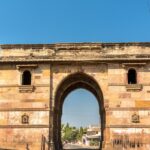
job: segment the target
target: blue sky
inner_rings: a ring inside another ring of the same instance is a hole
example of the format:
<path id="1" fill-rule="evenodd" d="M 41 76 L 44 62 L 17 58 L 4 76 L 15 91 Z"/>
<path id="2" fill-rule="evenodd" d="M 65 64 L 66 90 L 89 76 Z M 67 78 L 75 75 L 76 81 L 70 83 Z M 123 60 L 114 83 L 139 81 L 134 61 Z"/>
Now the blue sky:
<path id="1" fill-rule="evenodd" d="M 150 33 L 149 29 L 150 25 L 150 0 L 0 0 L 0 44 L 17 43 L 46 43 L 69 42 L 131 42 L 135 41 L 139 42 L 146 41 L 150 41 Z"/>
<path id="2" fill-rule="evenodd" d="M 67 122 L 71 125 L 73 126 L 80 127 L 81 126 L 86 127 L 89 125 L 99 125 L 100 121 L 99 108 L 97 100 L 94 95 L 90 92 L 84 89 L 78 89 L 73 91 L 66 97 L 63 107 L 62 122 L 66 124 Z"/>
<path id="3" fill-rule="evenodd" d="M 150 0 L 0 0 L 0 44 L 28 44 L 47 43 L 70 42 L 146 42 L 150 41 Z M 85 114 L 81 115 L 81 113 L 77 115 L 81 118 L 85 115 L 90 117 L 86 117 L 85 122 L 90 118 L 90 120 L 87 124 L 92 121 L 94 123 L 96 122 L 98 113 L 97 112 L 98 109 L 96 104 L 95 98 L 88 93 L 82 90 L 71 93 L 67 98 L 72 100 L 66 100 L 64 106 L 67 117 L 63 116 L 67 122 L 70 117 L 70 121 L 77 125 L 84 123 L 82 122 L 73 122 L 72 118 L 74 118 L 70 115 L 77 112 L 74 106 L 80 106 L 77 111 L 81 111 L 83 107 L 84 108 L 86 113 L 87 108 L 91 109 L 92 114 Z M 85 109 L 84 107 L 85 101 L 87 104 Z M 92 116 L 95 116 L 95 120 L 93 120 Z"/>

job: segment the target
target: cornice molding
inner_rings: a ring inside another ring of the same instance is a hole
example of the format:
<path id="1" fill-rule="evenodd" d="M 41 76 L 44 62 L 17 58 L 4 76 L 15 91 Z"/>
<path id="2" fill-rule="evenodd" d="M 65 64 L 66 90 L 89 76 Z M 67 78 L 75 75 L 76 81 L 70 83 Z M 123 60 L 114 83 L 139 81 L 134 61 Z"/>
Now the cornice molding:
<path id="1" fill-rule="evenodd" d="M 3 49 L 22 49 L 20 48 L 25 49 L 42 49 L 46 48 L 57 49 L 66 49 L 68 50 L 69 48 L 72 49 L 77 47 L 79 50 L 79 48 L 83 48 L 87 46 L 88 47 L 90 48 L 95 47 L 109 47 L 113 46 L 111 47 L 117 46 L 115 47 L 120 46 L 118 47 L 123 46 L 123 47 L 126 46 L 139 46 L 150 47 L 150 42 L 129 42 L 113 43 L 102 43 L 98 42 L 94 43 L 93 42 L 89 43 L 91 42 L 88 42 L 84 43 L 63 43 L 47 44 L 4 44 L 0 45 L 0 48 Z"/>
<path id="2" fill-rule="evenodd" d="M 53 63 L 68 64 L 77 62 L 80 63 L 86 63 L 90 64 L 99 63 L 121 62 L 121 63 L 129 61 L 132 62 L 145 62 L 143 63 L 148 62 L 150 62 L 150 57 L 148 58 L 120 58 L 113 57 L 111 58 L 94 58 L 94 57 L 90 59 L 84 58 L 81 57 L 80 59 L 72 58 L 73 59 L 67 58 L 62 59 L 58 58 L 49 58 L 49 59 L 47 58 L 43 59 L 45 58 L 40 59 L 35 57 L 34 59 L 18 59 L 14 57 L 14 58 L 5 59 L 5 57 L 1 58 L 3 59 L 0 58 L 0 63 L 28 63 L 48 63 L 48 64 L 52 63 L 55 64 Z"/>

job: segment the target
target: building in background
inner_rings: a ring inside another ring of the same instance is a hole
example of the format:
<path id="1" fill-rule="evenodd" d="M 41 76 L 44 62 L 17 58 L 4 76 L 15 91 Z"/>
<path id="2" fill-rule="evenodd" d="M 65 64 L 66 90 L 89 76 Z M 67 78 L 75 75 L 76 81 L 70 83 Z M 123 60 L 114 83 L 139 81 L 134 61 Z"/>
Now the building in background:
<path id="1" fill-rule="evenodd" d="M 82 139 L 82 143 L 87 146 L 96 146 L 100 145 L 101 137 L 101 131 L 100 126 L 90 125 L 87 129 L 87 133 L 83 135 Z"/>

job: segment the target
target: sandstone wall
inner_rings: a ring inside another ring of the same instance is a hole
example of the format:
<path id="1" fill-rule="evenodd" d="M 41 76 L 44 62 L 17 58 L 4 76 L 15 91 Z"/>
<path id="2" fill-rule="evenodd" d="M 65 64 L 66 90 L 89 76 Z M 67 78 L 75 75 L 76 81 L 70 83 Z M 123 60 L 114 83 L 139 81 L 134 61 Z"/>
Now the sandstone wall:
<path id="1" fill-rule="evenodd" d="M 36 68 L 26 67 L 22 69 L 17 69 L 17 64 L 9 64 L 7 65 L 1 65 L 0 68 L 0 143 L 1 147 L 6 148 L 13 147 L 17 149 L 20 147 L 20 149 L 25 149 L 28 143 L 29 149 L 33 149 L 32 147 L 38 146 L 38 150 L 40 147 L 42 135 L 48 137 L 49 127 L 49 103 L 50 81 L 50 66 L 45 64 L 38 64 Z M 22 70 L 30 70 L 32 74 L 32 81 L 31 85 L 23 86 L 22 83 Z M 25 115 L 29 116 L 29 124 L 22 124 L 22 115 Z"/>
<path id="2" fill-rule="evenodd" d="M 31 149 L 37 150 L 40 149 L 41 139 L 42 135 L 48 137 L 49 131 L 52 136 L 53 130 L 53 120 L 57 119 L 53 117 L 53 109 L 55 106 L 55 97 L 57 89 L 62 81 L 71 74 L 82 72 L 92 77 L 98 84 L 102 90 L 104 101 L 104 106 L 106 113 L 106 120 L 104 132 L 104 147 L 110 150 L 112 149 L 116 150 L 131 149 L 150 150 L 150 144 L 149 138 L 150 134 L 150 98 L 150 79 L 149 75 L 150 59 L 150 43 L 80 43 L 69 43 L 71 44 L 31 45 L 1 45 L 0 56 L 0 145 L 6 148 L 11 147 L 23 149 L 28 145 Z M 137 84 L 132 85 L 128 84 L 127 75 L 129 68 L 134 68 L 137 73 Z M 32 75 L 32 81 L 30 86 L 22 86 L 22 72 L 28 69 Z M 22 124 L 22 116 L 25 115 L 29 117 L 29 124 Z"/>

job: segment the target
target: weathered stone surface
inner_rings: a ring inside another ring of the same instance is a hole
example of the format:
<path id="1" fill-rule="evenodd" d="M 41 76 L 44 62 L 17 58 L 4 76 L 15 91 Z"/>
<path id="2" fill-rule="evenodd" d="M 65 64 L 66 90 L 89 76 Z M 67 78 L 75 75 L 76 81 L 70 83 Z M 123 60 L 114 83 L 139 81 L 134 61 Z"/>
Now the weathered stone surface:
<path id="1" fill-rule="evenodd" d="M 0 147 L 25 150 L 28 144 L 29 149 L 40 150 L 43 135 L 49 140 L 56 150 L 61 150 L 60 133 L 60 120 L 63 101 L 66 95 L 72 90 L 79 87 L 87 88 L 89 90 L 96 96 L 99 103 L 100 110 L 103 141 L 102 148 L 112 150 L 134 149 L 141 150 L 150 150 L 150 142 L 149 138 L 150 134 L 150 75 L 149 71 L 150 63 L 150 43 L 72 43 L 64 44 L 49 44 L 27 45 L 1 45 L 0 56 Z M 127 76 L 129 68 L 134 68 L 137 73 L 137 85 L 129 85 Z M 22 85 L 22 75 L 25 70 L 29 70 L 32 73 L 31 84 L 26 86 Z M 23 124 L 21 118 L 25 113 L 29 118 L 29 124 Z M 134 121 L 134 113 L 139 117 L 139 121 Z"/>

